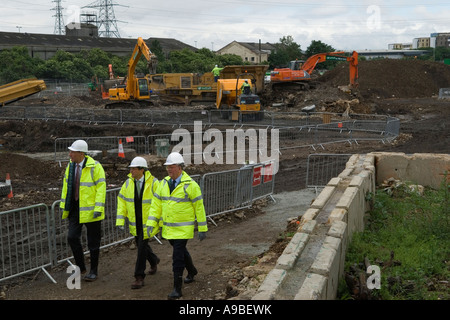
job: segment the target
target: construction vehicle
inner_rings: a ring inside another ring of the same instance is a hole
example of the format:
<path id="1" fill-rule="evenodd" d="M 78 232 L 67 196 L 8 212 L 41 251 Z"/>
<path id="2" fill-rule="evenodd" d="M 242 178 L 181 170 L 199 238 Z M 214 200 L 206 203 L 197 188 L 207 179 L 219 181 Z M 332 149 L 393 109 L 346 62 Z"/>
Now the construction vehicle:
<path id="1" fill-rule="evenodd" d="M 216 101 L 217 84 L 211 71 L 203 74 L 193 73 L 169 73 L 148 75 L 151 91 L 158 95 L 161 102 L 166 102 L 183 104 L 188 105 L 197 102 L 203 103 Z M 229 66 L 225 66 L 221 72 L 220 79 L 236 79 L 237 76 L 243 73 L 250 73 L 254 75 L 256 79 L 256 84 L 257 93 L 260 93 L 264 87 L 264 75 L 269 66 L 265 65 L 233 65 Z"/>
<path id="2" fill-rule="evenodd" d="M 164 103 L 171 103 L 189 105 L 195 102 L 215 102 L 217 84 L 214 81 L 213 73 L 206 73 L 202 75 L 197 73 L 165 73 L 163 74 L 146 75 L 149 80 L 150 90 L 158 96 L 159 102 Z"/>
<path id="3" fill-rule="evenodd" d="M 358 73 L 358 53 L 354 50 L 351 56 L 346 56 L 344 51 L 338 51 L 340 52 L 319 53 L 310 57 L 305 61 L 299 60 L 291 61 L 288 68 L 274 69 L 271 73 L 270 79 L 272 88 L 274 90 L 281 90 L 285 89 L 290 90 L 307 90 L 311 87 L 314 87 L 315 83 L 311 81 L 311 75 L 317 64 L 327 61 L 349 61 L 350 77 L 350 82 L 349 87 L 353 89 L 357 87 Z"/>
<path id="4" fill-rule="evenodd" d="M 45 83 L 43 80 L 39 80 L 35 78 L 28 78 L 19 80 L 0 86 L 0 105 L 3 106 L 5 105 L 26 97 L 37 93 L 47 88 Z"/>
<path id="5" fill-rule="evenodd" d="M 150 100 L 149 81 L 147 77 L 143 75 L 141 76 L 136 76 L 135 73 L 136 66 L 141 56 L 145 57 L 148 63 L 150 74 L 156 73 L 157 57 L 150 50 L 142 38 L 139 37 L 127 66 L 128 70 L 127 75 L 121 83 L 109 89 L 108 93 L 109 95 L 109 100 L 113 102 L 108 104 L 107 103 L 106 108 L 125 107 L 140 107 L 147 106 L 151 104 Z"/>
<path id="6" fill-rule="evenodd" d="M 216 107 L 220 112 L 222 119 L 227 119 L 235 121 L 239 121 L 239 114 L 241 114 L 243 119 L 247 119 L 262 120 L 264 113 L 262 111 L 260 99 L 256 92 L 257 92 L 256 85 L 256 79 L 253 74 L 245 73 L 237 76 L 237 79 L 218 79 L 217 84 Z M 247 90 L 243 88 L 243 83 L 248 83 Z M 252 77 L 250 80 L 248 76 Z"/>

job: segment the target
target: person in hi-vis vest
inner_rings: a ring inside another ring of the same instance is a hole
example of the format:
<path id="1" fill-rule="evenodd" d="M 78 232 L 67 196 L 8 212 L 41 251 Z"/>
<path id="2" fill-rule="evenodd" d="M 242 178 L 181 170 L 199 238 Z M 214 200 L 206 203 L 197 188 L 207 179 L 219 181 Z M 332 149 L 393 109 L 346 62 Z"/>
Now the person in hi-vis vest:
<path id="1" fill-rule="evenodd" d="M 69 148 L 69 153 L 70 161 L 66 168 L 64 176 L 61 197 L 60 207 L 63 211 L 62 219 L 69 218 L 68 237 L 68 242 L 72 250 L 76 265 L 80 268 L 81 274 L 86 274 L 86 268 L 84 258 L 83 248 L 81 244 L 81 234 L 83 225 L 87 228 L 87 243 L 90 254 L 90 272 L 83 278 L 87 281 L 96 281 L 98 274 L 98 269 L 101 235 L 101 222 L 105 217 L 106 187 L 105 173 L 101 164 L 86 154 L 88 151 L 88 144 L 83 140 L 76 140 Z"/>
<path id="2" fill-rule="evenodd" d="M 149 274 L 152 275 L 156 273 L 158 264 L 160 260 L 150 247 L 146 224 L 150 208 L 154 193 L 158 185 L 158 179 L 153 176 L 148 169 L 147 161 L 142 157 L 135 157 L 129 165 L 130 171 L 128 178 L 123 184 L 117 198 L 117 211 L 116 226 L 123 228 L 127 218 L 130 233 L 135 236 L 135 240 L 137 247 L 137 256 L 134 273 L 135 281 L 131 286 L 132 289 L 138 289 L 144 287 L 145 270 L 147 260 L 150 264 L 150 269 Z"/>
<path id="3" fill-rule="evenodd" d="M 182 295 L 181 291 L 183 279 L 183 272 L 186 267 L 188 276 L 184 279 L 184 283 L 191 283 L 198 272 L 193 263 L 192 258 L 186 247 L 188 240 L 194 237 L 195 222 L 197 221 L 199 238 L 201 240 L 206 239 L 207 226 L 206 215 L 201 190 L 198 184 L 183 170 L 184 162 L 182 155 L 177 152 L 172 152 L 167 158 L 165 163 L 168 174 L 168 176 L 161 180 L 153 198 L 147 223 L 147 230 L 150 236 L 154 235 L 162 228 L 162 237 L 168 240 L 173 247 L 172 262 L 172 268 L 174 279 L 174 289 L 168 296 L 169 299 L 179 299 Z"/>

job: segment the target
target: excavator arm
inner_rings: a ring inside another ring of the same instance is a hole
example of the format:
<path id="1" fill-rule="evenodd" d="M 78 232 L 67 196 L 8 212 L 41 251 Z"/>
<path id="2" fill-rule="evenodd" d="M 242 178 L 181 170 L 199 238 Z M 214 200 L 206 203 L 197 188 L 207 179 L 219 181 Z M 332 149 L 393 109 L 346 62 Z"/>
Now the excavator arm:
<path id="1" fill-rule="evenodd" d="M 303 64 L 301 69 L 305 71 L 310 75 L 318 63 L 321 63 L 329 60 L 334 61 L 349 61 L 350 77 L 350 85 L 353 87 L 357 86 L 358 72 L 358 53 L 355 51 L 353 51 L 351 56 L 345 56 L 343 51 L 337 51 L 339 52 L 322 53 L 316 54 L 307 59 L 305 63 Z"/>
<path id="2" fill-rule="evenodd" d="M 317 65 L 318 64 L 329 60 L 333 61 L 348 61 L 350 65 L 350 85 L 353 89 L 357 87 L 358 73 L 358 53 L 354 50 L 351 56 L 346 56 L 344 51 L 339 51 L 335 52 L 323 53 L 316 54 L 310 57 L 298 68 L 300 61 L 292 61 L 289 68 L 274 69 L 271 73 L 272 88 L 298 89 L 306 90 L 310 87 L 309 83 L 311 82 L 311 74 Z"/>
<path id="3" fill-rule="evenodd" d="M 130 59 L 128 63 L 127 86 L 127 90 L 130 94 L 134 92 L 136 87 L 136 80 L 134 75 L 137 63 L 143 54 L 146 59 L 151 74 L 156 73 L 157 57 L 150 50 L 143 39 L 139 37 L 136 44 Z"/>

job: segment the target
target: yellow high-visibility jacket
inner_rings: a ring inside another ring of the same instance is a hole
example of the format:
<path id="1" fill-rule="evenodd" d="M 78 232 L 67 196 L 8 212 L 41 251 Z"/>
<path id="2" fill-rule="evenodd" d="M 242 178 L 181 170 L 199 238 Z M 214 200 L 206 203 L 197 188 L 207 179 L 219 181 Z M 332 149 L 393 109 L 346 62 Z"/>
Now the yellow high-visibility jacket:
<path id="1" fill-rule="evenodd" d="M 100 163 L 89 156 L 85 156 L 86 165 L 82 168 L 81 173 L 79 189 L 79 223 L 86 223 L 103 220 L 105 216 L 106 188 L 106 182 L 104 169 Z M 69 169 L 71 165 L 72 161 L 70 161 L 65 171 L 61 196 L 60 208 L 63 209 L 62 220 L 68 217 L 70 208 L 66 207 L 66 198 L 72 196 L 67 194 L 68 188 Z M 98 217 L 94 218 L 94 212 L 101 213 Z"/>
<path id="2" fill-rule="evenodd" d="M 180 183 L 176 187 L 171 194 L 169 184 L 170 176 L 165 177 L 160 183 L 152 201 L 150 211 L 147 222 L 147 227 L 154 227 L 151 236 L 157 233 L 159 226 L 162 226 L 162 237 L 166 239 L 192 239 L 194 235 L 195 220 L 197 220 L 198 232 L 204 232 L 208 231 L 205 210 L 201 190 L 199 186 L 187 173 L 183 171 Z"/>
<path id="3" fill-rule="evenodd" d="M 129 225 L 129 230 L 132 235 L 137 236 L 136 224 L 135 205 L 134 198 L 135 200 L 135 179 L 129 174 L 127 179 L 122 186 L 118 196 L 116 226 L 123 226 L 127 217 Z M 144 189 L 142 195 L 142 215 L 143 235 L 144 239 L 148 239 L 147 229 L 146 224 L 153 196 L 158 186 L 158 179 L 153 176 L 147 169 L 144 173 Z"/>

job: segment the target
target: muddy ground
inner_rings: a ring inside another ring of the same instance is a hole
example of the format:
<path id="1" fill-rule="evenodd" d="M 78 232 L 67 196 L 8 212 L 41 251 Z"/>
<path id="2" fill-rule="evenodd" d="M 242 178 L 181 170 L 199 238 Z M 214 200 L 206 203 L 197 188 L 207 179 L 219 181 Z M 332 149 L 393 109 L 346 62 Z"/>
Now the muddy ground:
<path id="1" fill-rule="evenodd" d="M 365 153 L 373 151 L 386 151 L 412 153 L 450 153 L 450 101 L 436 99 L 439 87 L 450 87 L 450 68 L 441 64 L 432 64 L 419 61 L 402 62 L 386 60 L 360 63 L 360 85 L 358 95 L 351 96 L 338 90 L 337 85 L 346 85 L 348 69 L 343 65 L 319 78 L 322 82 L 316 89 L 306 92 L 274 93 L 268 89 L 262 97 L 267 109 L 271 109 L 272 103 L 283 101 L 290 104 L 279 111 L 298 111 L 304 106 L 315 104 L 319 111 L 343 112 L 352 100 L 351 111 L 357 113 L 387 114 L 401 118 L 400 136 L 389 145 L 378 142 L 362 142 L 358 144 L 326 145 L 325 153 Z M 184 299 L 249 299 L 267 272 L 275 263 L 288 241 L 286 232 L 295 230 L 295 224 L 287 222 L 289 217 L 297 217 L 302 213 L 297 200 L 311 196 L 304 194 L 307 155 L 318 151 L 301 149 L 282 152 L 280 158 L 280 169 L 275 178 L 275 192 L 278 202 L 274 204 L 269 200 L 258 201 L 253 208 L 221 217 L 217 227 L 210 223 L 207 239 L 200 243 L 196 238 L 188 242 L 188 247 L 200 272 L 195 282 L 183 287 Z M 119 135 L 117 126 L 102 125 L 94 127 L 85 124 L 30 121 L 0 121 L 0 175 L 1 181 L 10 172 L 14 193 L 13 199 L 0 198 L 0 212 L 15 208 L 42 202 L 50 205 L 59 198 L 63 168 L 54 162 L 34 159 L 28 156 L 43 150 L 52 151 L 54 138 L 93 135 Z M 101 252 L 99 280 L 93 283 L 82 283 L 82 290 L 68 290 L 65 283 L 68 276 L 65 272 L 66 265 L 50 271 L 59 284 L 54 284 L 41 272 L 0 283 L 3 299 L 95 299 L 165 299 L 172 287 L 171 262 L 171 246 L 164 240 L 162 245 L 153 242 L 152 247 L 161 259 L 157 274 L 146 278 L 146 286 L 139 290 L 130 290 L 136 253 L 131 242 Z M 30 104 L 55 103 L 62 107 L 71 105 L 101 108 L 101 104 L 95 96 L 81 98 L 45 99 L 45 101 L 28 100 Z M 105 164 L 108 185 L 121 185 L 128 172 L 113 164 Z M 153 134 L 154 129 L 123 125 L 120 129 L 120 135 Z M 215 166 L 191 166 L 185 170 L 191 174 L 222 170 L 227 167 Z M 157 178 L 164 178 L 165 172 L 161 159 L 149 168 Z M 285 214 L 276 214 L 278 208 Z M 25 100 L 15 104 L 24 105 Z"/>

